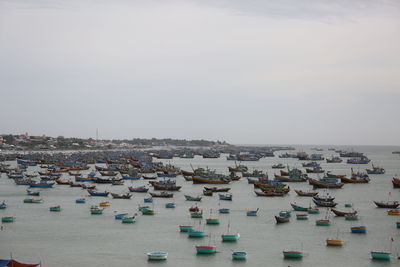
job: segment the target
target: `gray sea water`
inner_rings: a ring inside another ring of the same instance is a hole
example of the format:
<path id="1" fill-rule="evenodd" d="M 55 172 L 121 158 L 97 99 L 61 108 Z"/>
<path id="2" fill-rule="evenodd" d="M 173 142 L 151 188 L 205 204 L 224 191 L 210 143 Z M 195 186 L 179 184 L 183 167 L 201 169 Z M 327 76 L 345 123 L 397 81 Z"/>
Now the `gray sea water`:
<path id="1" fill-rule="evenodd" d="M 353 148 L 357 151 L 364 152 L 374 163 L 386 169 L 386 175 L 370 175 L 370 184 L 346 184 L 343 189 L 328 191 L 337 198 L 339 210 L 345 210 L 344 203 L 352 203 L 362 219 L 357 222 L 349 222 L 340 217 L 331 217 L 334 223 L 328 227 L 315 226 L 315 220 L 325 217 L 323 212 L 318 215 L 310 215 L 309 221 L 296 221 L 293 216 L 290 223 L 277 225 L 272 217 L 282 210 L 290 209 L 290 201 L 306 206 L 310 205 L 311 199 L 299 197 L 292 190 L 288 196 L 275 198 L 256 197 L 250 184 L 244 179 L 230 184 L 233 201 L 219 201 L 217 193 L 212 197 L 204 197 L 198 205 L 205 210 L 204 218 L 210 217 L 210 210 L 214 210 L 212 217 L 220 217 L 221 225 L 199 225 L 199 219 L 191 219 L 187 209 L 195 203 L 184 200 L 184 194 L 195 195 L 201 194 L 204 185 L 195 185 L 184 180 L 182 176 L 177 177 L 177 184 L 182 186 L 182 190 L 175 193 L 174 200 L 178 206 L 174 209 L 166 209 L 164 205 L 172 199 L 154 199 L 155 216 L 138 216 L 136 224 L 123 224 L 114 218 L 115 211 L 135 213 L 147 194 L 135 193 L 131 200 L 107 199 L 112 204 L 100 216 L 90 215 L 89 206 L 98 204 L 106 199 L 101 197 L 87 197 L 87 204 L 75 204 L 75 199 L 88 195 L 85 190 L 62 185 L 42 190 L 43 204 L 24 204 L 22 200 L 26 197 L 26 186 L 18 186 L 3 173 L 0 180 L 0 199 L 8 202 L 8 208 L 0 211 L 1 216 L 16 216 L 16 222 L 3 225 L 4 229 L 0 233 L 0 258 L 8 258 L 11 252 L 15 259 L 28 262 L 42 262 L 44 267 L 113 266 L 265 266 L 400 266 L 397 256 L 400 251 L 400 229 L 396 229 L 396 221 L 400 221 L 400 216 L 388 216 L 385 209 L 376 208 L 372 200 L 400 200 L 399 189 L 392 189 L 391 178 L 400 172 L 400 156 L 390 152 L 400 149 L 396 147 L 362 146 Z M 193 159 L 182 159 L 162 160 L 188 171 L 193 167 L 209 167 L 223 173 L 228 173 L 227 166 L 234 166 L 234 161 L 226 161 L 226 154 L 217 159 L 204 159 L 197 156 Z M 301 162 L 296 159 L 283 159 L 275 158 L 264 158 L 257 162 L 244 162 L 250 169 L 263 169 L 272 177 L 275 170 L 270 167 L 276 163 L 288 164 L 292 167 L 301 167 Z M 350 175 L 350 168 L 363 171 L 372 165 L 329 164 L 321 162 L 322 167 L 335 173 Z M 210 236 L 202 239 L 189 239 L 185 233 L 180 233 L 178 226 L 184 224 L 196 225 L 205 230 Z M 129 192 L 127 187 L 148 184 L 145 180 L 126 181 L 124 186 L 98 185 L 98 191 L 106 190 L 117 193 Z M 370 259 L 370 250 L 391 250 L 394 257 L 390 262 L 378 262 Z M 195 247 L 199 243 L 217 245 L 219 254 L 205 256 L 196 255 Z M 165 251 L 170 254 L 165 262 L 148 262 L 145 253 L 151 251 Z M 239 232 L 241 237 L 237 243 L 222 243 L 220 235 L 227 231 L 228 222 L 232 232 Z M 304 250 L 305 256 L 300 260 L 284 260 L 281 251 L 287 249 Z M 326 247 L 325 239 L 337 236 L 346 242 L 343 247 Z M 328 146 L 317 146 L 325 149 L 321 152 L 310 151 L 310 146 L 296 146 L 297 150 L 313 153 L 323 153 L 327 158 L 336 153 L 327 150 Z M 231 251 L 247 251 L 248 259 L 242 262 L 231 261 Z M 350 226 L 367 225 L 368 234 L 350 234 Z M 308 183 L 291 183 L 291 189 L 310 190 Z M 258 217 L 246 217 L 246 210 L 260 208 Z M 61 204 L 62 212 L 58 213 L 50 212 L 48 207 Z M 225 207 L 231 209 L 231 214 L 217 214 L 216 209 Z M 36 171 L 39 167 L 29 167 L 29 172 Z M 67 174 L 63 174 L 63 179 L 69 178 Z"/>

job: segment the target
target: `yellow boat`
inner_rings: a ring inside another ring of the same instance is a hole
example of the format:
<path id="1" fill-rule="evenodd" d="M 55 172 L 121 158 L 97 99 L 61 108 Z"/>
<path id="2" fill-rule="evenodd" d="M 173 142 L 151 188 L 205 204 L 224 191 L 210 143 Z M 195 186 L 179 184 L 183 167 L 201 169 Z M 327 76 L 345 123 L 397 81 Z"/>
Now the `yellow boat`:
<path id="1" fill-rule="evenodd" d="M 110 203 L 107 201 L 103 202 L 102 202 L 98 205 L 102 207 L 106 207 L 110 206 Z"/>
<path id="2" fill-rule="evenodd" d="M 391 209 L 393 210 L 388 210 L 388 215 L 400 215 L 400 210 L 398 209 Z"/>
<path id="3" fill-rule="evenodd" d="M 334 239 L 326 239 L 326 242 L 327 246 L 343 246 L 344 244 L 344 240 Z"/>

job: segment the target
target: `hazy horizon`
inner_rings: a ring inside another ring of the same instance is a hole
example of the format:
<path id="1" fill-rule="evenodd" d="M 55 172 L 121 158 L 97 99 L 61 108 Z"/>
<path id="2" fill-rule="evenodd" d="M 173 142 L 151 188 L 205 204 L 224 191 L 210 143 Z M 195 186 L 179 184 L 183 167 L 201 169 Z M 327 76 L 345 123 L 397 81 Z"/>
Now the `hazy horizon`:
<path id="1" fill-rule="evenodd" d="M 257 1 L 221 0 L 217 1 L 149 0 L 83 1 L 49 0 L 0 0 L 0 92 L 2 96 L 0 133 L 4 133 L 75 137 L 95 138 L 98 127 L 100 139 L 162 138 L 221 140 L 234 144 L 271 144 L 340 145 L 344 146 L 371 145 L 399 146 L 400 122 L 397 115 L 400 98 L 400 2 L 392 0 Z"/>

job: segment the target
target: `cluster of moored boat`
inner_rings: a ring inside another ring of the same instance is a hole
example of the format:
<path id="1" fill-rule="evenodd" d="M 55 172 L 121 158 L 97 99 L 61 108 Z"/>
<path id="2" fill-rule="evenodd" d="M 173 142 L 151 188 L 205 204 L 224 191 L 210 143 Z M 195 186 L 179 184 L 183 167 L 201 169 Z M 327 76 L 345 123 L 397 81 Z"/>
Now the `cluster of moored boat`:
<path id="1" fill-rule="evenodd" d="M 90 197 L 106 197 L 110 196 L 114 199 L 131 199 L 133 194 L 148 193 L 149 197 L 142 198 L 145 203 L 152 203 L 154 198 L 174 198 L 174 192 L 179 192 L 183 187 L 176 184 L 177 176 L 182 175 L 185 181 L 195 184 L 209 184 L 213 186 L 204 186 L 199 194 L 192 195 L 184 194 L 185 201 L 201 202 L 203 197 L 213 197 L 216 192 L 220 201 L 233 201 L 233 195 L 230 191 L 231 187 L 217 187 L 216 185 L 226 185 L 240 180 L 244 177 L 254 187 L 256 196 L 265 197 L 283 197 L 291 192 L 288 183 L 308 182 L 312 187 L 311 191 L 294 190 L 299 197 L 311 197 L 314 205 L 307 206 L 295 203 L 289 203 L 296 214 L 296 220 L 307 220 L 314 214 L 324 213 L 322 218 L 315 219 L 315 226 L 329 226 L 333 223 L 331 213 L 348 221 L 359 221 L 358 211 L 353 209 L 344 211 L 336 208 L 338 204 L 333 196 L 329 195 L 327 190 L 321 197 L 316 189 L 340 189 L 347 183 L 358 184 L 370 182 L 369 174 L 382 174 L 386 172 L 383 168 L 372 165 L 372 169 L 368 169 L 364 172 L 351 170 L 350 178 L 340 174 L 336 174 L 323 170 L 317 161 L 325 159 L 320 154 L 309 155 L 302 153 L 295 155 L 300 160 L 313 160 L 302 164 L 306 171 L 296 168 L 291 168 L 280 163 L 272 166 L 273 169 L 280 169 L 278 174 L 274 173 L 274 179 L 269 179 L 268 174 L 260 170 L 249 171 L 247 166 L 240 164 L 233 167 L 228 167 L 228 175 L 218 173 L 208 168 L 200 168 L 184 171 L 170 164 L 165 165 L 160 162 L 153 162 L 148 155 L 123 153 L 114 155 L 110 158 L 91 155 L 91 159 L 95 158 L 98 163 L 106 164 L 106 166 L 95 165 L 93 171 L 85 159 L 88 155 L 74 155 L 69 158 L 63 155 L 49 156 L 44 157 L 36 154 L 29 156 L 24 155 L 16 159 L 18 168 L 10 168 L 10 163 L 1 163 L 0 172 L 4 173 L 18 185 L 29 186 L 24 203 L 43 203 L 44 199 L 40 197 L 42 191 L 34 190 L 59 186 L 79 187 L 86 191 Z M 97 191 L 96 184 L 108 184 L 112 186 L 124 185 L 125 181 L 134 181 L 137 180 L 148 180 L 149 185 L 141 186 L 128 186 L 129 191 L 121 194 L 107 191 Z M 387 215 L 400 215 L 398 201 L 373 201 L 378 208 L 387 208 Z M 188 234 L 189 238 L 199 238 L 207 236 L 205 231 L 194 225 L 180 225 L 179 230 Z M 115 219 L 127 224 L 136 222 L 139 213 L 118 212 L 113 215 Z M 90 207 L 90 215 L 101 215 L 106 208 L 111 205 L 109 201 L 104 201 Z M 284 210 L 274 217 L 277 224 L 289 223 L 292 216 L 292 210 Z M 226 233 L 221 234 L 221 242 L 234 242 L 239 240 L 241 234 L 230 232 L 230 223 Z M 217 247 L 209 245 L 195 245 L 198 254 L 213 254 L 217 252 Z M 168 252 L 157 251 L 147 253 L 148 259 L 153 260 L 166 260 Z M 196 205 L 189 208 L 189 214 L 191 218 L 203 218 L 203 209 Z M 284 250 L 282 255 L 286 258 L 303 258 L 303 251 Z M 346 242 L 338 237 L 326 239 L 326 246 L 343 246 Z M 155 208 L 144 204 L 137 209 L 143 215 L 152 215 L 156 213 Z M 390 259 L 390 252 L 372 251 L 370 256 L 375 259 Z M 210 216 L 205 219 L 206 225 L 219 224 L 221 220 L 210 211 Z M 366 233 L 368 228 L 364 225 L 350 226 L 351 233 Z M 366 160 L 364 154 L 344 153 L 339 156 L 344 157 L 359 158 L 361 162 Z M 233 259 L 245 259 L 248 254 L 244 251 L 235 251 L 231 254 Z M 15 216 L 2 216 L 2 223 L 11 223 L 15 221 Z M 257 216 L 260 208 L 246 210 L 246 216 Z M 61 204 L 49 207 L 50 212 L 62 212 Z M 327 163 L 338 163 L 342 161 L 340 157 L 334 157 L 326 159 Z M 220 214 L 228 214 L 232 211 L 227 208 L 220 208 L 215 210 Z M 394 177 L 392 181 L 393 187 L 400 188 L 400 179 Z M 38 166 L 43 170 L 36 173 L 29 172 L 29 167 Z M 176 208 L 175 200 L 165 204 L 165 208 Z M 316 179 L 309 177 L 308 174 L 323 174 L 322 178 Z M 86 198 L 75 199 L 76 204 L 86 204 Z M 5 202 L 0 204 L 0 209 L 6 209 L 9 205 Z M 351 203 L 346 203 L 345 208 L 353 208 Z M 400 229 L 400 222 L 396 222 L 396 227 Z M 69 180 L 64 180 L 67 175 Z M 282 155 L 282 159 L 288 156 Z M 152 187 L 153 191 L 149 192 Z"/>

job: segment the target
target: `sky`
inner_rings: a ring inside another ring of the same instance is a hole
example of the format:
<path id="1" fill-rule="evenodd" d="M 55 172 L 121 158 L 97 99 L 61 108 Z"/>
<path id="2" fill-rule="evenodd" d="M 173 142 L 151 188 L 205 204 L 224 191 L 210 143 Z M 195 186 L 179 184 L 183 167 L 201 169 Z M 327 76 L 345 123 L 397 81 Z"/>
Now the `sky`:
<path id="1" fill-rule="evenodd" d="M 112 0 L 0 0 L 0 133 L 26 133 L 37 135 L 95 138 L 97 128 L 100 139 L 163 138 L 223 140 L 235 144 L 297 144 L 400 145 L 400 0 L 283 0 L 279 1 L 241 0 Z"/>

